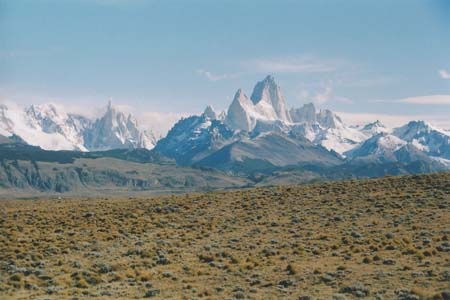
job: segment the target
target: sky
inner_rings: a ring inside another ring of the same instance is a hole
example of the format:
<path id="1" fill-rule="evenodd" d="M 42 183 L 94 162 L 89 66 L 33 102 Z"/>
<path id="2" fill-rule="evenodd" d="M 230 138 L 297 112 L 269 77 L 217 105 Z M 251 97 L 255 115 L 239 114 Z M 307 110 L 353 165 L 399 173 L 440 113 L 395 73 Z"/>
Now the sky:
<path id="1" fill-rule="evenodd" d="M 159 123 L 172 122 L 181 116 L 201 112 L 209 103 L 219 110 L 227 109 L 238 87 L 250 94 L 256 82 L 272 74 L 283 90 L 288 107 L 297 107 L 309 102 L 339 113 L 347 123 L 359 123 L 379 119 L 391 125 L 398 125 L 412 119 L 425 119 L 441 127 L 450 128 L 450 0 L 315 0 L 305 1 L 171 0 L 0 0 L 0 101 L 13 101 L 22 105 L 55 102 L 88 114 L 106 105 L 109 98 L 115 104 L 137 113 L 142 122 L 154 127 Z"/>

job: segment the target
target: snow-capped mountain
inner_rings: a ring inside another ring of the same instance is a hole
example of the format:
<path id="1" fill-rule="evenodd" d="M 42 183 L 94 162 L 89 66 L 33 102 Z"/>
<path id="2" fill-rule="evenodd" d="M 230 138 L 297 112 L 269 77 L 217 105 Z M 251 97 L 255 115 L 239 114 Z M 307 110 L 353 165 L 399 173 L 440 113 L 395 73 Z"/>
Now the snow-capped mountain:
<path id="1" fill-rule="evenodd" d="M 357 147 L 347 152 L 346 155 L 350 160 L 350 164 L 354 164 L 365 165 L 369 163 L 400 163 L 404 165 L 409 165 L 409 167 L 416 171 L 420 170 L 437 171 L 448 169 L 449 165 L 447 164 L 445 159 L 437 159 L 429 156 L 418 148 L 412 143 L 401 139 L 394 135 L 387 133 L 379 133 L 370 138 Z"/>
<path id="2" fill-rule="evenodd" d="M 120 148 L 143 148 L 152 149 L 155 143 L 154 136 L 152 136 L 146 132 L 139 129 L 137 120 L 130 114 L 126 115 L 125 113 L 118 111 L 109 103 L 105 113 L 102 117 L 96 120 L 89 129 L 84 132 L 84 142 L 87 148 L 92 151 L 99 151 Z"/>
<path id="3" fill-rule="evenodd" d="M 286 108 L 286 104 L 280 88 L 275 82 L 273 76 L 267 76 L 264 80 L 257 83 L 250 98 L 250 100 L 240 88 L 236 93 L 234 99 L 228 110 L 225 122 L 231 129 L 238 130 L 251 131 L 255 128 L 257 121 L 268 121 L 270 122 L 279 121 L 287 123 L 290 122 L 290 116 Z"/>
<path id="4" fill-rule="evenodd" d="M 7 136 L 15 134 L 31 145 L 39 146 L 47 150 L 70 150 L 87 151 L 106 150 L 118 148 L 144 148 L 151 149 L 157 143 L 153 133 L 139 129 L 137 122 L 133 116 L 118 111 L 109 103 L 104 115 L 95 121 L 77 114 L 66 113 L 63 109 L 51 104 L 32 105 L 24 109 L 14 104 L 7 105 L 3 104 L 0 107 L 0 134 Z"/>
<path id="5" fill-rule="evenodd" d="M 236 93 L 232 102 L 228 109 L 227 114 L 225 120 L 225 124 L 230 128 L 235 130 L 252 131 L 256 125 L 257 120 L 266 119 L 263 115 L 259 114 L 251 101 L 244 93 L 240 88 Z"/>
<path id="6" fill-rule="evenodd" d="M 300 108 L 294 108 L 287 110 L 285 101 L 280 88 L 276 83 L 272 76 L 268 76 L 262 81 L 257 83 L 249 99 L 244 92 L 240 89 L 236 92 L 234 99 L 228 109 L 227 115 L 225 119 L 225 124 L 232 129 L 250 132 L 254 131 L 259 133 L 272 130 L 289 132 L 292 131 L 297 134 L 301 134 L 314 144 L 321 145 L 328 149 L 336 152 L 342 154 L 356 146 L 369 137 L 366 134 L 354 128 L 345 125 L 340 118 L 329 110 L 321 110 L 317 111 L 313 103 L 306 104 Z"/>
<path id="7" fill-rule="evenodd" d="M 229 171 L 256 170 L 290 167 L 296 164 L 309 164 L 335 166 L 342 164 L 363 163 L 380 164 L 379 170 L 384 170 L 382 164 L 401 164 L 402 169 L 417 161 L 421 161 L 420 167 L 410 167 L 416 170 L 439 170 L 444 166 L 450 169 L 450 132 L 439 129 L 423 121 L 412 121 L 401 127 L 394 129 L 388 128 L 379 121 L 360 126 L 347 126 L 339 116 L 327 109 L 317 109 L 312 103 L 306 104 L 299 108 L 288 108 L 280 88 L 271 75 L 267 77 L 255 85 L 249 98 L 242 89 L 238 90 L 226 112 L 217 113 L 211 106 L 207 106 L 203 113 L 179 120 L 172 128 L 165 137 L 157 141 L 152 132 L 141 129 L 136 119 L 132 115 L 121 112 L 109 103 L 101 117 L 93 120 L 82 116 L 65 112 L 60 106 L 50 104 L 34 105 L 23 109 L 15 105 L 0 104 L 0 135 L 7 137 L 14 135 L 22 139 L 27 143 L 51 150 L 99 151 L 120 148 L 124 149 L 143 148 L 151 149 L 184 165 L 200 165 Z"/>
<path id="8" fill-rule="evenodd" d="M 271 123 L 258 120 L 255 129 L 250 132 L 243 130 L 232 130 L 220 120 L 211 118 L 211 108 L 207 108 L 201 116 L 193 116 L 180 120 L 169 132 L 167 136 L 158 142 L 155 151 L 174 159 L 181 165 L 194 165 L 205 166 L 238 173 L 242 172 L 270 170 L 274 168 L 304 163 L 326 165 L 339 165 L 343 160 L 336 154 L 328 151 L 324 148 L 313 144 L 303 137 L 288 133 L 286 130 L 279 130 L 285 124 L 278 120 Z"/>
<path id="9" fill-rule="evenodd" d="M 287 166 L 293 163 L 328 161 L 336 164 L 353 161 L 375 161 L 379 163 L 391 162 L 408 164 L 416 160 L 426 161 L 435 170 L 443 166 L 443 161 L 447 162 L 448 148 L 448 134 L 433 127 L 428 130 L 420 129 L 412 123 L 393 131 L 378 121 L 361 126 L 347 126 L 338 115 L 327 109 L 318 110 L 312 103 L 288 110 L 281 90 L 272 76 L 268 76 L 263 80 L 257 83 L 249 99 L 241 88 L 236 93 L 224 117 L 220 117 L 208 106 L 202 115 L 189 117 L 178 122 L 164 139 L 159 141 L 155 150 L 183 164 L 196 164 L 219 168 L 226 170 L 243 168 L 243 165 L 254 170 L 256 165 Z M 439 159 L 438 163 L 433 163 Z"/>
<path id="10" fill-rule="evenodd" d="M 336 163 L 336 154 L 327 152 L 326 149 L 342 154 L 367 139 L 366 135 L 359 130 L 346 126 L 338 116 L 328 110 L 317 110 L 313 104 L 307 104 L 301 108 L 288 110 L 280 88 L 275 82 L 273 76 L 268 76 L 263 80 L 257 83 L 249 99 L 241 88 L 236 93 L 223 121 L 219 119 L 211 107 L 207 107 L 204 113 L 200 116 L 195 116 L 182 120 L 175 125 L 165 138 L 158 143 L 155 149 L 165 155 L 175 159 L 181 164 L 203 163 L 214 164 L 213 160 L 227 161 L 231 158 L 242 161 L 247 159 L 254 160 L 258 158 L 248 152 L 242 152 L 242 149 L 253 149 L 259 153 L 272 153 L 272 158 L 267 156 L 260 159 L 272 163 L 273 157 L 278 157 L 275 164 L 288 165 L 294 161 L 298 163 L 306 159 L 330 161 L 329 155 Z M 292 157 L 293 153 L 303 153 L 303 157 Z M 246 153 L 245 158 L 236 153 Z M 298 151 L 289 151 L 298 146 Z M 309 150 L 315 148 L 316 152 Z"/>
<path id="11" fill-rule="evenodd" d="M 27 125 L 39 131 L 49 134 L 59 134 L 65 138 L 76 150 L 87 151 L 87 149 L 84 144 L 83 133 L 85 131 L 90 127 L 91 123 L 89 119 L 79 115 L 72 114 L 68 114 L 63 111 L 58 111 L 54 105 L 50 104 L 42 104 L 40 105 L 32 105 L 25 110 L 25 114 Z"/>
<path id="12" fill-rule="evenodd" d="M 290 122 L 290 116 L 286 107 L 286 104 L 280 88 L 275 81 L 273 76 L 268 75 L 264 80 L 257 83 L 254 89 L 250 98 L 253 103 L 258 111 L 264 116 L 270 119 L 274 118 L 283 122 Z"/>
<path id="13" fill-rule="evenodd" d="M 202 115 L 198 116 L 192 116 L 179 120 L 168 133 L 166 137 L 160 140 L 156 145 L 155 150 L 171 158 L 175 158 L 179 164 L 190 164 L 198 161 L 215 151 L 239 138 L 239 134 L 235 134 L 235 132 L 227 127 L 220 119 L 215 119 L 216 114 L 211 107 L 207 107 Z"/>
<path id="14" fill-rule="evenodd" d="M 367 139 L 367 135 L 365 133 L 344 124 L 342 120 L 335 114 L 328 109 L 317 111 L 313 103 L 309 103 L 300 108 L 290 110 L 291 117 L 293 122 L 291 125 L 291 130 L 297 134 L 301 134 L 316 145 L 321 145 L 327 149 L 332 150 L 342 155 L 344 152 L 348 151 Z"/>
<path id="15" fill-rule="evenodd" d="M 81 131 L 83 127 L 87 125 L 84 119 L 78 116 L 61 113 L 52 105 L 35 105 L 25 109 L 13 104 L 7 105 L 4 104 L 0 106 L 0 134 L 7 136 L 16 135 L 23 139 L 27 143 L 33 145 L 40 146 L 44 149 L 53 150 L 76 150 L 85 151 L 86 149 L 83 144 Z"/>
<path id="16" fill-rule="evenodd" d="M 351 158 L 362 157 L 369 157 L 379 159 L 383 161 L 391 161 L 393 158 L 394 152 L 398 150 L 407 144 L 407 142 L 393 135 L 385 133 L 380 133 L 373 136 L 364 142 L 353 149 L 345 153 L 347 157 Z"/>
<path id="17" fill-rule="evenodd" d="M 450 134 L 446 131 L 437 128 L 424 121 L 412 121 L 407 124 L 394 130 L 393 134 L 406 141 L 411 143 L 419 149 L 431 156 L 450 160 Z"/>
<path id="18" fill-rule="evenodd" d="M 388 128 L 382 123 L 378 120 L 376 121 L 365 125 L 359 130 L 368 136 L 373 136 L 382 133 L 390 133 L 391 131 L 392 130 Z"/>

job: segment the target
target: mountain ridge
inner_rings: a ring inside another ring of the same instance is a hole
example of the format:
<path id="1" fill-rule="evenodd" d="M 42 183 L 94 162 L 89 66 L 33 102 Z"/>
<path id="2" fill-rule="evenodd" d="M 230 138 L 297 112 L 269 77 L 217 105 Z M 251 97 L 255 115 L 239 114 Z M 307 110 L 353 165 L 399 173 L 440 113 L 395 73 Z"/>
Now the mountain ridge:
<path id="1" fill-rule="evenodd" d="M 287 173 L 300 180 L 323 180 L 343 178 L 383 176 L 440 171 L 450 169 L 450 133 L 435 127 L 424 121 L 412 121 L 398 128 L 389 128 L 377 121 L 360 126 L 347 126 L 338 115 L 327 109 L 317 109 L 312 102 L 301 107 L 288 109 L 280 88 L 272 76 L 268 76 L 255 85 L 250 98 L 239 88 L 226 112 L 218 113 L 209 105 L 203 113 L 182 118 L 170 129 L 166 136 L 157 141 L 152 134 L 142 130 L 133 116 L 119 111 L 109 103 L 104 114 L 95 120 L 59 111 L 54 105 L 33 105 L 24 110 L 14 110 L 0 104 L 0 159 L 5 166 L 12 166 L 18 161 L 73 164 L 80 160 L 96 165 L 95 159 L 120 160 L 119 166 L 125 163 L 153 164 L 161 166 L 161 173 L 165 166 L 180 166 L 188 172 L 199 169 L 221 172 L 227 176 L 250 180 L 252 184 L 283 179 L 289 181 Z M 44 142 L 43 150 L 26 144 L 36 145 L 41 137 Z M 59 146 L 67 151 L 49 151 Z M 119 170 L 113 170 L 122 174 L 121 179 L 130 177 Z"/>
<path id="2" fill-rule="evenodd" d="M 29 106 L 22 109 L 18 107 L 9 107 L 5 104 L 0 105 L 0 134 L 7 136 L 15 134 L 20 137 L 29 144 L 41 147 L 48 150 L 66 150 L 89 151 L 109 150 L 119 148 L 141 148 L 152 149 L 157 142 L 153 132 L 140 129 L 136 118 L 131 114 L 126 114 L 118 110 L 109 102 L 104 114 L 98 118 L 91 119 L 78 114 L 68 113 L 50 103 Z"/>
<path id="3" fill-rule="evenodd" d="M 412 135 L 409 139 L 402 140 L 400 129 L 390 129 L 379 121 L 356 127 L 346 125 L 339 116 L 327 109 L 317 110 L 313 103 L 306 104 L 299 108 L 287 109 L 281 90 L 271 75 L 256 84 L 250 99 L 241 88 L 235 94 L 224 119 L 215 119 L 214 127 L 210 117 L 205 119 L 205 115 L 216 116 L 210 107 L 206 109 L 204 114 L 199 116 L 191 116 L 190 120 L 196 120 L 195 128 L 187 125 L 186 121 L 175 124 L 167 136 L 157 143 L 154 149 L 184 165 L 201 165 L 228 171 L 238 170 L 240 174 L 245 164 L 254 172 L 258 168 L 254 165 L 261 164 L 261 170 L 272 170 L 292 166 L 292 155 L 299 164 L 313 158 L 313 154 L 300 147 L 294 148 L 278 148 L 276 142 L 264 144 L 264 149 L 256 147 L 251 151 L 237 151 L 241 147 L 246 148 L 257 144 L 261 136 L 275 134 L 289 144 L 289 140 L 293 137 L 307 140 L 314 146 L 316 153 L 322 147 L 329 151 L 325 154 L 321 151 L 324 162 L 327 156 L 337 154 L 342 164 L 352 161 L 375 161 L 381 163 L 411 163 L 412 156 L 429 164 L 432 170 L 450 166 L 450 160 L 447 164 L 447 156 L 449 144 L 446 133 L 433 127 L 427 131 L 433 135 L 427 139 L 419 132 L 419 136 Z M 411 144 L 403 149 L 403 155 L 397 155 L 387 147 L 387 140 L 395 140 L 404 145 Z M 199 138 L 198 131 L 219 133 L 220 143 L 215 140 L 212 134 L 206 134 Z M 421 145 L 429 140 L 435 147 L 425 154 L 427 145 Z M 271 164 L 273 157 L 283 157 L 284 163 Z M 405 126 L 413 127 L 417 123 L 411 122 Z M 369 145 L 373 139 L 378 147 Z M 174 136 L 173 132 L 180 132 Z M 284 114 L 280 114 L 280 108 Z M 407 132 L 416 130 L 413 128 Z M 441 145 L 439 149 L 435 145 Z"/>

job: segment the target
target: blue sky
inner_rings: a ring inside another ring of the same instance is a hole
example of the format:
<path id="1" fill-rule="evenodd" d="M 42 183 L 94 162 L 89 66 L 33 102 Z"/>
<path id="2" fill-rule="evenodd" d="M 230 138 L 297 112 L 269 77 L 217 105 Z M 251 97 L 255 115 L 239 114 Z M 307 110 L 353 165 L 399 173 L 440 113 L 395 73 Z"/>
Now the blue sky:
<path id="1" fill-rule="evenodd" d="M 0 0 L 0 101 L 6 99 L 25 104 L 51 101 L 80 106 L 85 109 L 104 105 L 110 96 L 115 103 L 133 107 L 139 111 L 183 114 L 201 111 L 208 103 L 219 109 L 225 109 L 240 86 L 249 94 L 256 82 L 269 74 L 273 74 L 283 90 L 288 106 L 298 106 L 308 102 L 340 112 L 351 121 L 363 117 L 369 119 L 379 116 L 391 121 L 422 117 L 450 128 L 450 44 L 450 0 L 366 0 L 257 1 L 207 0 L 178 1 L 164 0 Z"/>

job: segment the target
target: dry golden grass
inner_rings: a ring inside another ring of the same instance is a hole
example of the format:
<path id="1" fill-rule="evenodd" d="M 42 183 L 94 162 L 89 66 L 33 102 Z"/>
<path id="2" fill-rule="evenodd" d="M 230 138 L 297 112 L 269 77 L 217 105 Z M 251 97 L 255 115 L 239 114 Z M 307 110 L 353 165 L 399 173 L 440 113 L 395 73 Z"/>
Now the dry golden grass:
<path id="1" fill-rule="evenodd" d="M 0 299 L 141 299 L 147 297 L 154 299 L 408 299 L 445 299 L 450 283 L 450 173 L 438 174 L 257 189 L 132 199 L 14 200 L 0 202 Z"/>

